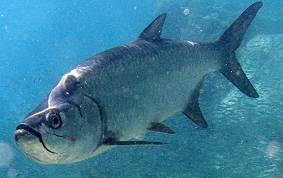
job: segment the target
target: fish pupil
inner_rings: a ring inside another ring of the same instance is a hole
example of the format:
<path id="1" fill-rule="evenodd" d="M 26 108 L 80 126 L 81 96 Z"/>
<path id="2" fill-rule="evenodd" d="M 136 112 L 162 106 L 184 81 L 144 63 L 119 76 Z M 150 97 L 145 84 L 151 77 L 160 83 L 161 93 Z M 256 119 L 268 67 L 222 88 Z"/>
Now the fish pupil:
<path id="1" fill-rule="evenodd" d="M 56 125 L 60 122 L 59 121 L 57 117 L 53 117 L 53 124 Z"/>
<path id="2" fill-rule="evenodd" d="M 55 113 L 49 113 L 48 117 L 47 118 L 48 121 L 53 129 L 57 129 L 60 128 L 61 124 L 61 119 L 60 115 L 59 115 Z"/>

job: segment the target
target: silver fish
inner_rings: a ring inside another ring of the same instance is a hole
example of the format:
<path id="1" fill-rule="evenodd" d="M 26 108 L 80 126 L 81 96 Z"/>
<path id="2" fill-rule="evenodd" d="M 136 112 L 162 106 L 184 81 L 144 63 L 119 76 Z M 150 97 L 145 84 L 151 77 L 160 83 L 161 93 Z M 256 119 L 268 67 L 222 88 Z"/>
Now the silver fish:
<path id="1" fill-rule="evenodd" d="M 49 164 L 61 164 L 77 162 L 92 157 L 117 145 L 162 145 L 167 143 L 136 140 L 131 142 L 131 138 L 143 138 L 148 130 L 171 134 L 175 132 L 161 122 L 176 112 L 181 112 L 201 127 L 207 127 L 207 123 L 203 117 L 198 102 L 199 97 L 204 78 L 209 72 L 219 71 L 239 89 L 248 96 L 255 98 L 259 96 L 243 71 L 235 56 L 235 51 L 240 45 L 245 32 L 262 6 L 262 2 L 256 2 L 245 10 L 224 33 L 218 40 L 211 42 L 204 42 L 196 43 L 188 41 L 180 41 L 165 39 L 160 37 L 165 19 L 167 14 L 161 14 L 134 40 L 126 44 L 102 52 L 84 61 L 62 77 L 58 84 L 53 88 L 44 101 L 25 118 L 17 127 L 15 133 L 15 140 L 18 147 L 30 158 L 40 163 Z"/>

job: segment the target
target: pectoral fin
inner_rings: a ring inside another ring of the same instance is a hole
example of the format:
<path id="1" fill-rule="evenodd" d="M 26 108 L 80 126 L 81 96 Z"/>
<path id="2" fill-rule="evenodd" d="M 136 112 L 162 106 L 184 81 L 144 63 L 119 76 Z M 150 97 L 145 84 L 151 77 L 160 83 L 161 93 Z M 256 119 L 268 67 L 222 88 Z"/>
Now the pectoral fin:
<path id="1" fill-rule="evenodd" d="M 160 142 L 156 142 L 144 141 L 106 141 L 102 143 L 104 144 L 102 145 L 118 145 L 116 146 L 123 145 L 129 145 L 127 146 L 134 145 L 132 146 L 137 145 L 165 145 L 169 143 Z"/>
<path id="2" fill-rule="evenodd" d="M 189 101 L 188 103 L 182 112 L 185 115 L 198 125 L 202 127 L 207 128 L 208 125 L 203 116 L 200 109 L 198 99 L 200 94 L 200 90 L 201 90 L 203 84 L 204 78 L 203 78 L 196 87 L 189 99 Z"/>

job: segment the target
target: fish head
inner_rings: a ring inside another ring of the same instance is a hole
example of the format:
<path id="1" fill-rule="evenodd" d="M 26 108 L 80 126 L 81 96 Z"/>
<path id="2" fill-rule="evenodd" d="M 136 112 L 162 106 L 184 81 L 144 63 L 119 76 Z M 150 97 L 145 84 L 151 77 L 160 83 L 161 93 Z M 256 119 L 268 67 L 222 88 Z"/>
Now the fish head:
<path id="1" fill-rule="evenodd" d="M 41 110 L 35 109 L 35 114 L 29 114 L 17 127 L 15 133 L 15 141 L 18 147 L 30 158 L 40 163 L 47 164 L 63 164 L 77 162 L 92 157 L 93 152 L 101 145 L 102 129 L 102 121 L 100 117 L 100 111 L 98 105 L 90 97 L 82 95 L 80 91 L 73 92 L 72 96 L 65 97 L 61 97 L 62 89 L 55 88 L 60 86 L 61 81 L 50 93 L 48 98 L 42 106 L 47 106 L 47 108 Z"/>

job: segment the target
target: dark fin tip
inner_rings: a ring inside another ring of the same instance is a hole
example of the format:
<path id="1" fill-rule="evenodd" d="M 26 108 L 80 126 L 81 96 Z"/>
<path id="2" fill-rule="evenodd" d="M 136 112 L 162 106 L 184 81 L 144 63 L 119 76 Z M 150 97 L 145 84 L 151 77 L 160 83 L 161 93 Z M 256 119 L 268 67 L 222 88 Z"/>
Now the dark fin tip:
<path id="1" fill-rule="evenodd" d="M 150 126 L 147 130 L 151 131 L 164 133 L 169 134 L 175 134 L 175 133 L 172 129 L 165 125 L 159 122 L 152 122 L 151 127 Z"/>
<path id="2" fill-rule="evenodd" d="M 203 84 L 204 78 L 202 78 L 199 82 L 198 84 L 191 95 L 189 99 L 189 102 L 182 112 L 185 115 L 195 123 L 200 126 L 207 129 L 208 125 L 203 116 L 200 109 L 198 99 L 200 94 L 200 90 L 201 90 Z"/>
<path id="3" fill-rule="evenodd" d="M 167 15 L 166 13 L 159 15 L 149 26 L 145 28 L 138 38 L 140 39 L 153 40 L 159 40 L 160 38 L 160 36 L 162 32 L 164 22 Z"/>
<path id="4" fill-rule="evenodd" d="M 250 25 L 254 19 L 258 11 L 263 5 L 264 4 L 260 1 L 249 6 L 230 26 L 216 42 L 220 43 L 221 44 L 229 44 L 228 51 L 229 52 L 234 52 L 240 45 L 242 41 L 243 37 L 247 30 Z"/>
<path id="5" fill-rule="evenodd" d="M 234 55 L 233 58 L 227 61 L 226 66 L 219 70 L 228 80 L 232 83 L 243 93 L 250 97 L 256 98 L 260 97 L 259 96 L 255 89 L 245 74 L 240 65 L 237 61 L 237 60 Z"/>
<path id="6" fill-rule="evenodd" d="M 208 125 L 204 118 L 203 117 L 201 112 L 199 112 L 191 110 L 190 111 L 188 110 L 181 112 L 190 119 L 196 124 L 200 126 L 200 127 L 207 128 L 208 126 Z"/>

